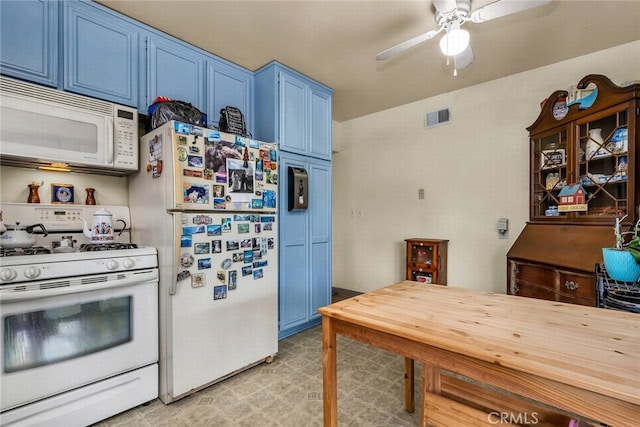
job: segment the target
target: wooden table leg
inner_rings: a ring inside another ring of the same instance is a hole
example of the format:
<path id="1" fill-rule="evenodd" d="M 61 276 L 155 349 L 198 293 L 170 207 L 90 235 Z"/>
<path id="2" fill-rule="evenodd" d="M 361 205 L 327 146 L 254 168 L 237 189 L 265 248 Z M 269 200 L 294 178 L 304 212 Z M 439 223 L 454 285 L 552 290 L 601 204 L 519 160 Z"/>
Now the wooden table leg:
<path id="1" fill-rule="evenodd" d="M 405 410 L 410 413 L 413 413 L 415 409 L 414 380 L 414 360 L 405 356 L 404 361 L 404 376 L 405 384 L 404 382 L 405 404 Z"/>
<path id="2" fill-rule="evenodd" d="M 425 363 L 423 366 L 423 372 L 422 403 L 422 426 L 425 427 L 428 425 L 428 414 L 426 402 L 429 394 L 434 394 L 439 395 L 441 392 L 441 382 L 440 367 L 431 365 Z"/>
<path id="3" fill-rule="evenodd" d="M 323 364 L 323 414 L 325 427 L 337 427 L 338 423 L 337 410 L 337 369 L 336 346 L 336 335 L 333 329 L 332 320 L 323 316 L 322 321 Z"/>

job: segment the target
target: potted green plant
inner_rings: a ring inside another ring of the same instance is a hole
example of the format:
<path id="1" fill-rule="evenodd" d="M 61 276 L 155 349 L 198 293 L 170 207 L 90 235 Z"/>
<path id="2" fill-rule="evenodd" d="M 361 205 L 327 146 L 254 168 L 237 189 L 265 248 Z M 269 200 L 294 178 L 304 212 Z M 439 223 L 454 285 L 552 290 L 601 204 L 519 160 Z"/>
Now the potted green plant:
<path id="1" fill-rule="evenodd" d="M 616 240 L 614 248 L 603 248 L 603 260 L 608 274 L 613 280 L 628 282 L 636 282 L 640 277 L 640 239 L 639 235 L 640 229 L 640 219 L 634 224 L 633 231 L 625 232 L 621 232 L 621 223 L 628 215 L 616 218 L 616 223 L 614 230 Z M 629 236 L 631 236 L 628 242 L 624 240 Z"/>

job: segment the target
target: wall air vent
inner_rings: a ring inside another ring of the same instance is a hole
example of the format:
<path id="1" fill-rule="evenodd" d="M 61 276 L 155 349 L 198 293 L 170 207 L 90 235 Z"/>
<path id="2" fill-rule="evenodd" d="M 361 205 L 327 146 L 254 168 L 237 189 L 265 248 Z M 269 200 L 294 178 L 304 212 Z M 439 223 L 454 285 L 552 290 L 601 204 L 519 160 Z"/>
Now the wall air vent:
<path id="1" fill-rule="evenodd" d="M 448 107 L 443 109 L 432 111 L 425 114 L 425 127 L 429 128 L 449 123 L 450 121 L 450 111 Z"/>

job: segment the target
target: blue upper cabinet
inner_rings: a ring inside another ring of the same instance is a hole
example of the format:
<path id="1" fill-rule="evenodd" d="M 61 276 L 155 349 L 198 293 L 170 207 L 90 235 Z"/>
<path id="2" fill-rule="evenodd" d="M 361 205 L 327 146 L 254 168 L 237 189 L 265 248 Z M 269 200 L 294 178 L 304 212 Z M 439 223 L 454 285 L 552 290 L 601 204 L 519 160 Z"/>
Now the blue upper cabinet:
<path id="1" fill-rule="evenodd" d="M 331 159 L 332 151 L 332 93 L 324 88 L 314 84 L 309 84 L 309 106 L 310 110 L 309 117 L 309 138 L 308 153 L 312 156 L 325 159 Z"/>
<path id="2" fill-rule="evenodd" d="M 37 1 L 29 0 L 15 1 L 1 0 L 0 5 L 0 69 L 3 74 L 53 87 L 58 86 L 58 3 L 49 1 Z"/>
<path id="3" fill-rule="evenodd" d="M 208 56 L 181 43 L 149 32 L 146 48 L 147 65 L 146 70 L 146 93 L 144 97 L 145 102 L 138 108 L 146 112 L 146 107 L 150 104 L 159 96 L 165 97 L 190 103 L 201 111 L 206 112 L 205 97 L 205 64 Z"/>
<path id="4" fill-rule="evenodd" d="M 240 109 L 244 116 L 247 129 L 251 132 L 253 128 L 253 74 L 249 71 L 238 66 L 214 59 L 209 59 L 207 62 L 206 84 L 207 90 L 206 96 L 207 102 L 207 110 L 209 124 L 217 127 L 221 110 L 225 107 L 230 106 Z"/>
<path id="5" fill-rule="evenodd" d="M 131 106 L 138 106 L 139 27 L 96 5 L 73 1 L 64 3 L 64 89 L 70 91 Z"/>
<path id="6" fill-rule="evenodd" d="M 280 150 L 327 160 L 331 160 L 332 90 L 285 66 L 276 62 L 272 62 L 255 72 L 255 111 L 258 112 L 255 123 L 256 139 L 278 141 Z"/>

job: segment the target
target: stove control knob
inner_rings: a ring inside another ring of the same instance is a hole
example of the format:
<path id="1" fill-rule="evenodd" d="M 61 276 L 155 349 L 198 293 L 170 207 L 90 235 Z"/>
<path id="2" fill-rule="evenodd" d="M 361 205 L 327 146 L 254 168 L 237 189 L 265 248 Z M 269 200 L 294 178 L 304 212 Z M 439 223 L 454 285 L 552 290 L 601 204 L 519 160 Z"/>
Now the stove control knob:
<path id="1" fill-rule="evenodd" d="M 5 268 L 5 269 L 0 270 L 0 281 L 6 282 L 14 280 L 17 276 L 17 272 L 14 270 L 9 268 Z"/>
<path id="2" fill-rule="evenodd" d="M 128 268 L 132 268 L 135 266 L 135 262 L 134 260 L 130 258 L 127 258 L 123 260 L 123 265 L 124 267 L 130 269 Z"/>
<path id="3" fill-rule="evenodd" d="M 117 269 L 119 265 L 117 261 L 115 260 L 107 260 L 106 263 L 106 267 L 107 269 L 112 271 Z"/>
<path id="4" fill-rule="evenodd" d="M 32 266 L 24 270 L 24 276 L 28 279 L 32 279 L 36 278 L 40 275 L 41 271 L 38 267 L 34 266 Z"/>

